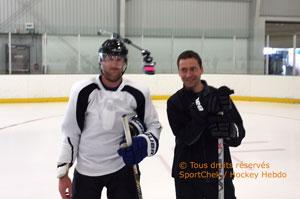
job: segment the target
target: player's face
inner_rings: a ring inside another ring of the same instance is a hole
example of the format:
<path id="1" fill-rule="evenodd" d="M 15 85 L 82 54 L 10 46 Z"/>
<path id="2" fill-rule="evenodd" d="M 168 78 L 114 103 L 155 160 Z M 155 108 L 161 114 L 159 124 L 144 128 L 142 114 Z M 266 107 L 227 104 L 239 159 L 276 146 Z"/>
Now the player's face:
<path id="1" fill-rule="evenodd" d="M 197 86 L 198 88 L 200 84 L 201 85 L 200 79 L 202 74 L 203 74 L 203 67 L 201 66 L 199 66 L 199 64 L 196 59 L 192 58 L 188 58 L 186 59 L 181 59 L 178 64 L 179 75 L 181 78 L 185 87 L 188 89 L 196 90 Z"/>
<path id="2" fill-rule="evenodd" d="M 105 56 L 102 62 L 101 61 L 102 69 L 103 76 L 108 80 L 112 82 L 115 82 L 121 79 L 123 71 L 123 67 L 125 67 L 125 58 L 121 56 Z"/>

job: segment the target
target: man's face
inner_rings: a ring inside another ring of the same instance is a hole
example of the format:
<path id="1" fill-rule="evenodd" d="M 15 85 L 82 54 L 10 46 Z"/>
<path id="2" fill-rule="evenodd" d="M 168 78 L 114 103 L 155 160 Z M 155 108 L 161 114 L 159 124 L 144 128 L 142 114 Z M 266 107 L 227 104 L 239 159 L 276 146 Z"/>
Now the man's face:
<path id="1" fill-rule="evenodd" d="M 203 75 L 203 69 L 201 65 L 200 67 L 196 59 L 192 58 L 188 58 L 186 59 L 181 59 L 178 64 L 179 75 L 181 78 L 185 87 L 188 89 L 192 89 L 196 88 L 197 85 L 200 84 L 200 80 L 202 73 Z"/>
<path id="2" fill-rule="evenodd" d="M 118 81 L 122 77 L 123 69 L 125 66 L 125 58 L 121 56 L 110 56 L 108 55 L 104 57 L 102 62 L 101 63 L 102 66 L 101 67 L 103 76 L 108 80 L 112 82 L 114 82 Z"/>

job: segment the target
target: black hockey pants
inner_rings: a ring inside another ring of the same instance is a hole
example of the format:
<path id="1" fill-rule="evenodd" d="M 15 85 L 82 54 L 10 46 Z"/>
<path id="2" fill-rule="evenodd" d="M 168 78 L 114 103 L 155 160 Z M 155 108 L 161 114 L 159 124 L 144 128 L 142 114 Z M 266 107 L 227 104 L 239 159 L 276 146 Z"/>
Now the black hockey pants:
<path id="1" fill-rule="evenodd" d="M 72 195 L 73 195 L 72 199 L 101 199 L 101 194 L 103 187 L 107 187 L 107 199 L 138 199 L 136 185 L 133 173 L 133 168 L 124 166 L 121 170 L 114 173 L 102 176 L 96 177 L 92 177 L 83 175 L 79 173 L 75 170 L 74 173 L 72 188 Z"/>
<path id="2" fill-rule="evenodd" d="M 175 179 L 175 181 L 176 199 L 218 199 L 218 187 L 217 183 L 211 183 L 192 181 L 188 181 L 177 179 Z M 224 198 L 227 199 L 236 199 L 234 186 L 231 179 L 226 179 L 225 182 Z"/>

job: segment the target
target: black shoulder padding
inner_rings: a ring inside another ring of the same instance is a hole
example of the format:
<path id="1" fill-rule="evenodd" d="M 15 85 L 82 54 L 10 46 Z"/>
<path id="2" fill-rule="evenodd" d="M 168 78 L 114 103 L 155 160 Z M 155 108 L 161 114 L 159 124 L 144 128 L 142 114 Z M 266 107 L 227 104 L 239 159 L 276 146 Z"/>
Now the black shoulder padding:
<path id="1" fill-rule="evenodd" d="M 135 88 L 128 85 L 127 85 L 121 90 L 129 93 L 135 98 L 137 105 L 137 109 L 136 111 L 138 116 L 141 121 L 144 121 L 145 107 L 145 98 L 142 92 L 139 90 Z"/>
<path id="2" fill-rule="evenodd" d="M 85 116 L 86 108 L 87 110 L 89 96 L 92 92 L 92 91 L 96 89 L 100 90 L 100 89 L 97 84 L 93 83 L 88 85 L 81 90 L 78 95 L 78 98 L 76 106 L 76 117 L 78 125 L 81 131 L 82 131 L 84 127 Z"/>

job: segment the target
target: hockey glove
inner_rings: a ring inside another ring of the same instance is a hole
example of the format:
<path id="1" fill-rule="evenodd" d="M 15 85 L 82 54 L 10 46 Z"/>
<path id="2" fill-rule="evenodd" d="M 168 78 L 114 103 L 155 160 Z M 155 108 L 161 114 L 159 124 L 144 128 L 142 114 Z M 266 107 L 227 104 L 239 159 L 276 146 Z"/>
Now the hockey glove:
<path id="1" fill-rule="evenodd" d="M 125 164 L 131 166 L 137 164 L 143 160 L 147 155 L 147 143 L 146 139 L 142 136 L 134 136 L 132 139 L 132 145 L 128 147 L 122 147 L 118 150 L 118 154 L 122 157 Z"/>
<path id="2" fill-rule="evenodd" d="M 146 132 L 136 136 L 132 137 L 132 145 L 128 147 L 123 147 L 121 143 L 121 147 L 118 151 L 118 154 L 122 157 L 125 164 L 131 166 L 137 164 L 142 161 L 145 157 L 154 155 L 157 152 L 159 144 L 158 139 L 150 132 Z"/>
<path id="3" fill-rule="evenodd" d="M 218 99 L 220 106 L 221 110 L 225 112 L 226 112 L 232 109 L 232 103 L 230 99 L 230 95 L 234 93 L 234 91 L 225 86 L 221 86 L 217 91 L 218 95 Z"/>
<path id="4" fill-rule="evenodd" d="M 131 136 L 136 136 L 145 132 L 145 128 L 146 130 L 144 123 L 137 117 L 133 117 L 129 119 L 129 127 L 131 134 Z"/>
<path id="5" fill-rule="evenodd" d="M 209 126 L 209 130 L 210 130 L 212 136 L 216 138 L 223 138 L 229 140 L 237 137 L 238 135 L 238 129 L 235 123 L 229 122 L 222 122 L 218 123 L 214 123 Z"/>

